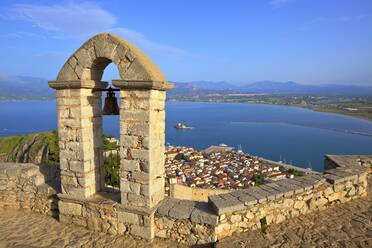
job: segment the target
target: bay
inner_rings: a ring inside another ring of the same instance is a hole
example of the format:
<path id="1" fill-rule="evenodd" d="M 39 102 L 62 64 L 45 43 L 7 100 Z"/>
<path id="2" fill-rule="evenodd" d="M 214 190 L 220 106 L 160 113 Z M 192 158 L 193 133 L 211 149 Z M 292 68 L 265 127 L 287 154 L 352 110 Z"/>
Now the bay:
<path id="1" fill-rule="evenodd" d="M 172 145 L 179 145 L 190 146 L 200 149 L 222 143 L 236 147 L 241 146 L 244 152 L 277 161 L 281 160 L 305 168 L 310 167 L 315 170 L 323 171 L 323 160 L 325 154 L 372 154 L 372 122 L 347 116 L 329 113 L 323 113 L 295 107 L 259 104 L 222 103 L 174 102 L 166 102 L 166 143 Z M 0 103 L 0 136 L 4 136 L 54 130 L 57 128 L 56 106 L 54 101 L 9 101 Z M 104 133 L 119 137 L 119 116 L 104 116 Z M 191 126 L 192 130 L 178 130 L 173 127 L 178 122 Z"/>

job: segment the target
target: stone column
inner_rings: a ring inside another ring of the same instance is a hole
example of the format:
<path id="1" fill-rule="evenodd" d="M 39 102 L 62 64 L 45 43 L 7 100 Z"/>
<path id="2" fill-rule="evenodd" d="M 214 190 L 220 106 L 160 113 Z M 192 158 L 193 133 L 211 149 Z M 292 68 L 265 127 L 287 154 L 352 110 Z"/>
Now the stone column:
<path id="1" fill-rule="evenodd" d="M 150 209 L 156 206 L 164 197 L 164 171 L 165 113 L 164 109 L 165 107 L 166 87 L 161 82 L 131 82 L 119 80 L 113 80 L 114 86 L 121 88 L 120 94 L 121 98 L 120 111 L 120 131 L 121 149 L 120 153 L 121 157 L 120 178 L 121 201 L 123 205 L 129 207 Z"/>
<path id="2" fill-rule="evenodd" d="M 83 81 L 50 81 L 49 86 L 57 90 L 56 94 L 58 118 L 58 132 L 60 155 L 61 183 L 62 193 L 77 198 L 86 198 L 94 194 L 104 186 L 103 159 L 102 128 L 102 117 L 101 110 L 102 106 L 101 91 L 94 91 L 94 89 L 99 89 L 106 88 L 107 83 L 98 81 L 85 80 Z"/>
<path id="3" fill-rule="evenodd" d="M 121 202 L 125 211 L 119 214 L 121 221 L 130 225 L 129 232 L 134 235 L 149 239 L 154 238 L 154 212 L 158 203 L 164 198 L 164 183 L 165 169 L 164 165 L 165 161 L 164 151 L 165 135 L 165 105 L 166 89 L 171 85 L 158 82 L 113 80 L 113 85 L 121 89 L 120 94 L 121 98 L 120 109 L 120 180 Z"/>

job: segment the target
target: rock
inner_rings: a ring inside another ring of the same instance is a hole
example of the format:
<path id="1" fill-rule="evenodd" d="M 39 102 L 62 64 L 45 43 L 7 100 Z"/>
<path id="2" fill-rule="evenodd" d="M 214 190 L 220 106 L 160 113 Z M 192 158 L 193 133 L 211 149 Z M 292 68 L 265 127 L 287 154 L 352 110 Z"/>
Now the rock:
<path id="1" fill-rule="evenodd" d="M 241 221 L 242 219 L 241 215 L 235 214 L 237 215 L 232 215 L 230 218 L 231 223 L 236 223 Z"/>

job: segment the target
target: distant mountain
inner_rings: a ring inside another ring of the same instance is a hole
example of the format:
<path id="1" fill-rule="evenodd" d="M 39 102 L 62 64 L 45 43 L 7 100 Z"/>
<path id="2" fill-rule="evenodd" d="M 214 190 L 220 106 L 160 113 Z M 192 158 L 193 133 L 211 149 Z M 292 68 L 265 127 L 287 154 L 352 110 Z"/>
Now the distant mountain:
<path id="1" fill-rule="evenodd" d="M 213 93 L 224 93 L 228 92 L 241 93 L 256 93 L 279 94 L 304 94 L 327 95 L 367 95 L 372 94 L 372 87 L 347 85 L 307 85 L 296 83 L 291 81 L 285 82 L 265 81 L 261 81 L 253 83 L 239 84 L 235 84 L 224 82 L 196 81 L 198 82 L 182 83 L 176 83 L 175 91 L 179 94 L 182 93 L 187 95 L 194 94 L 202 94 L 206 92 L 210 94 Z"/>
<path id="2" fill-rule="evenodd" d="M 53 98 L 54 94 L 52 89 L 48 87 L 48 83 L 46 79 L 34 77 L 22 76 L 0 76 L 0 97 L 9 99 L 14 98 L 23 98 L 27 99 L 36 98 L 40 99 L 41 98 Z"/>
<path id="3" fill-rule="evenodd" d="M 231 89 L 235 89 L 237 86 L 231 83 L 230 83 L 223 81 L 214 82 L 212 81 L 192 81 L 190 83 L 203 89 L 214 90 L 222 90 Z"/>
<path id="4" fill-rule="evenodd" d="M 176 98 L 179 97 L 192 97 L 196 98 L 202 96 L 221 95 L 236 93 L 256 93 L 279 94 L 302 94 L 325 95 L 372 95 L 372 87 L 347 85 L 305 85 L 290 81 L 286 82 L 262 81 L 252 83 L 238 84 L 222 81 L 218 82 L 208 81 L 194 81 L 190 82 L 175 82 L 175 88 L 168 92 L 168 96 Z M 22 76 L 0 76 L 0 99 L 54 99 L 54 91 L 49 87 L 46 79 L 34 77 Z"/>

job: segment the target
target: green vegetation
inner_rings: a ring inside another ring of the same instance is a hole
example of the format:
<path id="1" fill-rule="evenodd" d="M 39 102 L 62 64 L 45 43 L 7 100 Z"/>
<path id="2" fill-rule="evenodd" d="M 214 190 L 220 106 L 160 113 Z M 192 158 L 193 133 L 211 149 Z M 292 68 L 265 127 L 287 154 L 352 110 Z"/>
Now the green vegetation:
<path id="1" fill-rule="evenodd" d="M 303 176 L 304 175 L 303 172 L 298 171 L 292 168 L 287 170 L 288 173 L 293 175 L 296 176 Z"/>
<path id="2" fill-rule="evenodd" d="M 105 173 L 105 180 L 106 184 L 116 187 L 119 187 L 120 185 L 119 168 L 120 170 L 120 159 L 118 155 L 116 155 L 110 154 L 110 155 L 106 157 L 104 161 Z"/>
<path id="3" fill-rule="evenodd" d="M 251 179 L 254 183 L 255 181 L 255 185 L 262 185 L 264 182 L 264 176 L 261 174 L 254 174 Z"/>
<path id="4" fill-rule="evenodd" d="M 187 159 L 183 153 L 178 153 L 175 157 L 175 159 L 179 161 L 183 160 L 187 160 Z"/>
<path id="5" fill-rule="evenodd" d="M 26 135 L 19 135 L 15 136 L 12 136 L 0 137 L 0 154 L 9 154 L 20 142 L 25 136 Z"/>
<path id="6" fill-rule="evenodd" d="M 36 133 L 25 135 L 21 135 L 4 137 L 0 137 L 0 155 L 2 160 L 13 161 L 17 161 L 22 158 L 24 160 L 26 155 L 27 159 L 34 163 L 37 156 L 41 156 L 39 162 L 48 164 L 57 165 L 59 162 L 58 138 L 56 130 L 51 132 L 46 132 Z M 43 156 L 43 151 L 47 152 L 47 156 Z"/>
<path id="7" fill-rule="evenodd" d="M 52 165 L 59 165 L 59 158 L 58 135 L 56 131 L 52 131 L 50 132 L 45 132 L 22 135 L 0 137 L 0 160 L 11 162 L 24 161 L 36 163 L 42 163 Z M 117 187 L 119 186 L 119 175 L 120 159 L 118 155 L 110 155 L 105 158 L 104 164 L 105 172 L 105 179 L 107 184 Z M 108 138 L 109 136 L 103 135 L 104 150 L 118 150 L 119 146 L 115 143 L 109 142 Z M 44 150 L 48 153 L 41 157 L 41 161 L 37 160 L 38 155 Z"/>
<path id="8" fill-rule="evenodd" d="M 109 138 L 113 138 L 113 136 L 103 135 L 102 135 L 104 150 L 114 150 L 119 149 L 119 145 L 117 145 L 116 143 L 112 143 L 107 139 Z"/>

